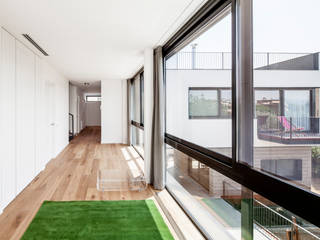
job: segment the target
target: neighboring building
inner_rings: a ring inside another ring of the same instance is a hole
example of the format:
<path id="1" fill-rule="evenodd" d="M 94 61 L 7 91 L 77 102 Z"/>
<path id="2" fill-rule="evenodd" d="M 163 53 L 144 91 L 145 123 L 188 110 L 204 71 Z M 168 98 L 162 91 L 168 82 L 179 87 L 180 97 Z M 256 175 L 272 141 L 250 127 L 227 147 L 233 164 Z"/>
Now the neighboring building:
<path id="1" fill-rule="evenodd" d="M 311 54 L 287 54 L 259 53 L 254 55 L 254 80 L 255 116 L 253 120 L 254 132 L 254 167 L 296 183 L 310 190 L 312 183 L 312 147 L 320 144 L 319 121 L 320 100 L 319 95 L 320 82 L 319 59 L 319 53 Z M 167 91 L 175 91 L 167 93 L 167 112 L 174 111 L 177 118 L 172 121 L 167 118 L 167 132 L 196 144 L 227 156 L 231 156 L 232 135 L 231 108 L 231 53 L 187 53 L 181 52 L 168 60 L 166 73 L 167 77 Z M 227 178 L 215 171 L 206 167 L 202 164 L 193 164 L 193 159 L 175 151 L 174 164 L 184 175 L 190 176 L 208 190 L 214 196 L 220 196 L 233 190 L 228 189 Z M 232 186 L 238 186 L 233 181 Z"/>

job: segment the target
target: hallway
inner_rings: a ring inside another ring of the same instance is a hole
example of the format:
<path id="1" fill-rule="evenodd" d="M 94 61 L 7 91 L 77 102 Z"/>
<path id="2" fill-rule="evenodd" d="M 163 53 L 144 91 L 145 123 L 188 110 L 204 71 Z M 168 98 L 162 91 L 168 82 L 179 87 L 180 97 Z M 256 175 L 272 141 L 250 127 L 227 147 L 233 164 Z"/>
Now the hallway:
<path id="1" fill-rule="evenodd" d="M 132 148 L 125 145 L 117 144 L 100 144 L 100 127 L 87 127 L 74 139 L 70 143 L 56 158 L 51 160 L 43 171 L 28 185 L 4 211 L 0 218 L 0 239 L 19 239 L 26 229 L 44 200 L 61 201 L 84 200 L 136 200 L 152 198 L 154 193 L 150 187 L 146 190 L 141 192 L 124 191 L 102 192 L 97 191 L 96 187 L 97 173 L 98 169 L 120 169 L 124 171 L 129 168 L 138 168 L 143 169 L 143 161 L 137 153 Z"/>

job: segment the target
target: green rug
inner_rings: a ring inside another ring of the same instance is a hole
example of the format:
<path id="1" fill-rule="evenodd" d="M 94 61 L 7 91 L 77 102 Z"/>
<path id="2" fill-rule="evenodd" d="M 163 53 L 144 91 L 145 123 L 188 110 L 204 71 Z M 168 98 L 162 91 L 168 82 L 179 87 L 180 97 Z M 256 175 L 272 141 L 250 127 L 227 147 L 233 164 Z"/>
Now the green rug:
<path id="1" fill-rule="evenodd" d="M 86 240 L 103 240 L 107 239 L 118 240 L 118 239 L 125 240 L 145 240 L 143 239 L 154 240 L 173 239 L 171 234 L 156 206 L 152 200 L 137 200 L 135 201 L 82 201 L 60 202 L 45 201 L 42 205 L 38 212 L 25 233 L 21 239 L 24 240 L 54 240 L 71 240 L 75 239 Z"/>

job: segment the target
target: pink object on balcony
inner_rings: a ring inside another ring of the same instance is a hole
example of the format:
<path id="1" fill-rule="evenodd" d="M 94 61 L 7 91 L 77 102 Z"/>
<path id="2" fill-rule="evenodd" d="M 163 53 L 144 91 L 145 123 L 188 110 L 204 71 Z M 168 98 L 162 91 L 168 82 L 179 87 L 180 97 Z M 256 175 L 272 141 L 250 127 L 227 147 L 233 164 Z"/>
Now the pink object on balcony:
<path id="1" fill-rule="evenodd" d="M 288 121 L 288 119 L 284 116 L 278 116 L 278 119 L 282 125 L 285 129 L 286 131 L 290 131 L 290 130 L 292 127 L 292 131 L 301 131 L 305 129 L 303 127 L 299 128 L 298 128 L 292 124 L 290 126 L 290 121 Z"/>

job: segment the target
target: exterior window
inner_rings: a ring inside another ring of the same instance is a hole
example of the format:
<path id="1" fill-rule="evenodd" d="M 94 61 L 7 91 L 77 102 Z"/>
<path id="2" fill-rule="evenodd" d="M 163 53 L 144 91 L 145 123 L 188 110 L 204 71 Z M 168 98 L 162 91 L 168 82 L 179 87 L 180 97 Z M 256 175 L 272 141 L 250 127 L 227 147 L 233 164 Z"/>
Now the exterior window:
<path id="1" fill-rule="evenodd" d="M 297 1 L 255 0 L 241 1 L 209 1 L 163 48 L 165 64 L 166 115 L 165 132 L 167 179 L 167 188 L 208 238 L 229 239 L 319 239 L 319 217 L 316 211 L 320 193 L 320 70 L 319 62 L 320 38 L 317 27 L 320 2 L 315 0 Z M 294 200 L 301 199 L 306 203 L 301 209 Z M 227 3 L 231 3 L 234 15 Z"/>
<path id="2" fill-rule="evenodd" d="M 290 180 L 302 180 L 302 160 L 300 159 L 280 159 L 278 160 L 273 159 L 269 160 L 261 160 L 261 169 L 272 174 L 274 174 L 285 179 Z"/>
<path id="3" fill-rule="evenodd" d="M 220 113 L 222 117 L 231 118 L 232 108 L 232 103 L 231 90 L 221 90 L 220 97 Z"/>
<path id="4" fill-rule="evenodd" d="M 255 93 L 255 106 L 256 112 L 255 112 L 257 120 L 257 126 L 259 131 L 262 131 L 266 129 L 274 129 L 278 127 L 278 116 L 280 116 L 280 97 L 279 90 L 256 90 Z"/>
<path id="5" fill-rule="evenodd" d="M 130 142 L 131 144 L 143 159 L 144 155 L 144 119 L 144 87 L 143 72 L 138 74 L 132 79 L 131 78 L 130 100 L 131 106 L 130 104 L 131 126 L 131 137 Z"/>
<path id="6" fill-rule="evenodd" d="M 256 112 L 256 116 L 268 116 L 270 115 L 276 117 L 280 115 L 280 99 L 279 90 L 256 90 L 255 93 Z"/>
<path id="7" fill-rule="evenodd" d="M 217 117 L 219 113 L 218 91 L 217 90 L 195 89 L 190 89 L 189 92 L 189 118 L 208 118 Z"/>
<path id="8" fill-rule="evenodd" d="M 302 132 L 302 130 L 306 131 L 310 129 L 310 91 L 306 90 L 288 90 L 284 91 L 284 103 L 285 115 L 289 122 L 291 121 L 295 128 L 299 128 Z"/>
<path id="9" fill-rule="evenodd" d="M 87 95 L 86 98 L 86 102 L 100 102 L 101 100 L 101 95 Z"/>
<path id="10" fill-rule="evenodd" d="M 191 87 L 193 88 L 189 88 L 189 119 L 200 119 L 223 118 L 231 118 L 232 107 L 231 100 L 231 90 L 227 90 L 207 88 L 197 88 Z"/>

